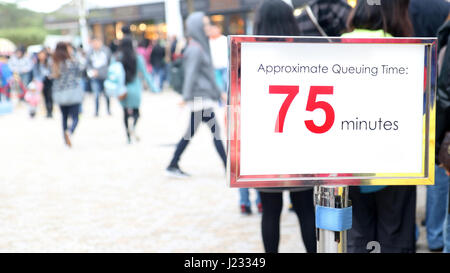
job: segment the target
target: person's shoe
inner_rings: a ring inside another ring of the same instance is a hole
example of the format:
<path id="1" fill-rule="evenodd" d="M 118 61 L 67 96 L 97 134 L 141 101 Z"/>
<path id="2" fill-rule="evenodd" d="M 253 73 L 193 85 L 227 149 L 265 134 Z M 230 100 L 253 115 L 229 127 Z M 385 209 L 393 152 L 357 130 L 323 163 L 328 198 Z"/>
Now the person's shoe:
<path id="1" fill-rule="evenodd" d="M 189 175 L 181 170 L 180 168 L 176 167 L 168 167 L 166 170 L 166 172 L 167 176 L 175 178 L 187 178 L 191 175 Z"/>
<path id="2" fill-rule="evenodd" d="M 130 133 L 130 134 L 134 139 L 137 143 L 138 142 L 140 141 L 140 137 L 136 135 L 136 132 L 134 127 L 133 129 L 131 129 L 129 133 Z"/>
<path id="3" fill-rule="evenodd" d="M 241 214 L 248 215 L 252 214 L 252 212 L 250 206 L 241 205 Z"/>
<path id="4" fill-rule="evenodd" d="M 435 249 L 430 248 L 429 251 L 432 252 L 443 252 L 443 247 L 439 247 L 441 248 L 433 248 Z"/>
<path id="5" fill-rule="evenodd" d="M 423 219 L 420 224 L 422 225 L 420 226 L 426 226 L 426 222 L 425 219 Z"/>
<path id="6" fill-rule="evenodd" d="M 258 211 L 258 213 L 262 214 L 261 213 L 263 212 L 262 203 L 258 203 L 257 205 Z"/>
<path id="7" fill-rule="evenodd" d="M 64 137 L 66 145 L 70 148 L 72 147 L 72 145 L 69 132 L 65 131 L 67 132 L 64 132 Z"/>

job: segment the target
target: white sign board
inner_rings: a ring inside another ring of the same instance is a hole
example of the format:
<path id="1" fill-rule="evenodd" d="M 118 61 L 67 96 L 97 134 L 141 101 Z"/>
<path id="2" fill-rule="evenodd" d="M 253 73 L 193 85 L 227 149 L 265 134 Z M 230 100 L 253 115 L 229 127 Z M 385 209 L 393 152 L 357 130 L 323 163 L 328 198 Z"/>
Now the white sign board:
<path id="1" fill-rule="evenodd" d="M 383 178 L 389 178 L 385 183 L 401 183 L 390 178 L 403 178 L 404 184 L 408 184 L 408 180 L 422 178 L 422 183 L 430 183 L 430 175 L 427 169 L 431 160 L 429 148 L 432 107 L 430 76 L 432 65 L 427 65 L 431 48 L 430 44 L 393 39 L 381 40 L 377 43 L 368 43 L 361 39 L 356 42 L 303 42 L 301 37 L 290 43 L 278 38 L 273 40 L 235 41 L 235 53 L 231 52 L 231 104 L 230 127 L 229 149 L 235 149 L 235 153 L 229 151 L 230 179 L 232 186 L 289 186 L 324 182 L 324 177 L 331 183 L 337 175 L 340 184 L 361 184 L 380 184 Z M 233 36 L 230 41 L 233 51 Z"/>

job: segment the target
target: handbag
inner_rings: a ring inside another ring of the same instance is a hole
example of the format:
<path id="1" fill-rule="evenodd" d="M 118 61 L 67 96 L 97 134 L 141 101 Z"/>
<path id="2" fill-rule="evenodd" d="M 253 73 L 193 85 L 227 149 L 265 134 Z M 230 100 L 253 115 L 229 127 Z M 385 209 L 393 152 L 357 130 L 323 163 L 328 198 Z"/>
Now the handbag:
<path id="1" fill-rule="evenodd" d="M 445 168 L 445 169 L 450 170 L 450 131 L 449 131 L 447 132 L 446 133 L 444 139 L 441 144 L 438 154 L 438 159 L 440 162 Z"/>

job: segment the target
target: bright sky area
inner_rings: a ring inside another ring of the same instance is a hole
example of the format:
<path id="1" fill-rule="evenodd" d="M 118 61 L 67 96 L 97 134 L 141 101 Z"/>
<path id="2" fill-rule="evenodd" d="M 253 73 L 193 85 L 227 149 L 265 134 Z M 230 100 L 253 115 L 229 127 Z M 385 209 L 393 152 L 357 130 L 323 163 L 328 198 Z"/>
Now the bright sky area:
<path id="1" fill-rule="evenodd" d="M 28 9 L 39 12 L 52 12 L 58 9 L 63 5 L 68 3 L 73 0 L 2 0 L 1 2 L 18 3 L 19 7 Z M 107 0 L 85 0 L 88 7 L 106 7 L 119 6 L 139 4 L 156 2 L 160 2 L 164 0 L 113 0 L 115 1 Z"/>

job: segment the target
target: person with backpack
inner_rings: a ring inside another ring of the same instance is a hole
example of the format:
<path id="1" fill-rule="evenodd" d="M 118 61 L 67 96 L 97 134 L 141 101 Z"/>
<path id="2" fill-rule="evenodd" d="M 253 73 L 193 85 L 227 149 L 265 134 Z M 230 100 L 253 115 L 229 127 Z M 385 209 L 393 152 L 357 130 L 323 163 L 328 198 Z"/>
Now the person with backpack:
<path id="1" fill-rule="evenodd" d="M 139 108 L 141 104 L 142 90 L 142 83 L 138 74 L 140 73 L 144 78 L 147 84 L 153 92 L 157 93 L 161 91 L 155 85 L 150 75 L 148 74 L 145 62 L 142 56 L 136 53 L 133 44 L 133 40 L 129 38 L 124 38 L 121 42 L 117 52 L 114 52 L 108 71 L 108 75 L 105 81 L 105 90 L 108 95 L 113 96 L 117 96 L 124 111 L 124 121 L 128 143 L 131 144 L 133 140 L 138 141 L 140 140 L 136 133 L 136 127 L 140 114 Z M 132 126 L 130 126 L 129 121 L 130 117 L 133 119 Z"/>
<path id="2" fill-rule="evenodd" d="M 175 152 L 169 165 L 166 170 L 168 176 L 179 178 L 184 178 L 190 176 L 181 170 L 178 164 L 181 156 L 202 121 L 208 124 L 213 135 L 214 143 L 216 149 L 225 167 L 226 165 L 226 155 L 224 147 L 220 137 L 220 127 L 216 120 L 216 115 L 214 109 L 221 97 L 226 102 L 226 96 L 217 85 L 215 79 L 214 70 L 211 59 L 211 53 L 209 45 L 209 41 L 205 30 L 209 27 L 210 23 L 209 18 L 205 16 L 203 12 L 194 12 L 187 18 L 186 23 L 187 34 L 189 41 L 183 55 L 184 78 L 182 92 L 183 99 L 181 106 L 187 105 L 190 109 L 190 117 L 189 126 L 185 134 L 177 145 Z"/>

